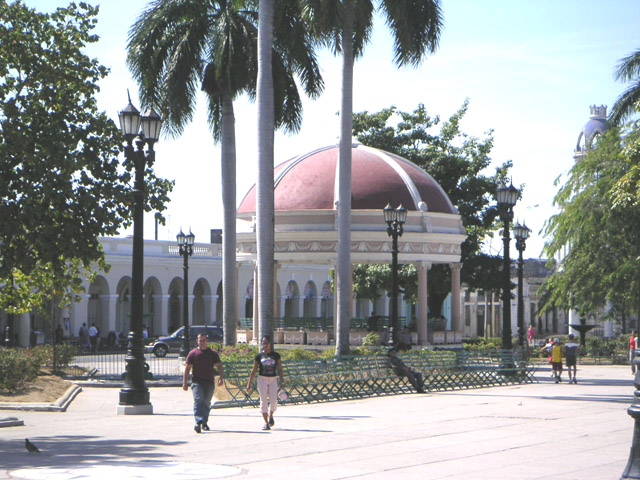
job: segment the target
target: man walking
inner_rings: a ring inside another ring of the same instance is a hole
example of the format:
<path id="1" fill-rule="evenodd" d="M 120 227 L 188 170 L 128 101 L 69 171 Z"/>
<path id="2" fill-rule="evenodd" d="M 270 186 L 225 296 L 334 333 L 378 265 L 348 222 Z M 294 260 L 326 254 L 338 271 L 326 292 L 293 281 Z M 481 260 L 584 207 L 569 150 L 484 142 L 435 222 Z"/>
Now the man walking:
<path id="1" fill-rule="evenodd" d="M 196 433 L 201 433 L 202 430 L 209 431 L 208 419 L 211 406 L 211 401 L 215 387 L 215 367 L 218 372 L 218 386 L 222 386 L 224 377 L 223 366 L 217 352 L 209 348 L 206 334 L 202 333 L 197 336 L 197 342 L 198 346 L 187 355 L 183 379 L 183 390 L 187 391 L 189 374 L 193 375 L 191 385 L 194 402 L 194 410 L 195 424 L 194 429 Z"/>
<path id="2" fill-rule="evenodd" d="M 567 343 L 563 349 L 563 354 L 564 354 L 569 377 L 569 383 L 577 384 L 576 374 L 577 370 L 577 357 L 580 345 L 574 341 L 574 334 L 569 334 Z"/>

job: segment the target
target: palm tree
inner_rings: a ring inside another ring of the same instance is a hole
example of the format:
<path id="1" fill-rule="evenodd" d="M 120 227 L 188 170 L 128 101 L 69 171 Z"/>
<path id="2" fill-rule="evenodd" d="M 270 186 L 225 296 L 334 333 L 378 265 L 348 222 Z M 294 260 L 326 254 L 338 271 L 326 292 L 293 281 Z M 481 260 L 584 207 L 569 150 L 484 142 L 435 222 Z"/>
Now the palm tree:
<path id="1" fill-rule="evenodd" d="M 620 60 L 614 75 L 616 80 L 624 82 L 634 82 L 627 89 L 616 101 L 610 113 L 609 120 L 615 124 L 619 124 L 639 110 L 637 105 L 640 100 L 640 49 Z"/>
<path id="2" fill-rule="evenodd" d="M 128 64 L 139 85 L 141 101 L 146 105 L 156 105 L 164 113 L 165 124 L 170 134 L 179 135 L 193 116 L 199 86 L 208 96 L 208 121 L 212 129 L 215 141 L 221 143 L 221 172 L 224 219 L 223 242 L 223 313 L 224 341 L 227 345 L 235 343 L 237 314 L 236 309 L 237 286 L 236 247 L 236 165 L 234 99 L 244 93 L 255 96 L 258 67 L 257 24 L 258 17 L 254 2 L 246 0 L 156 0 L 150 3 L 131 28 L 128 47 Z M 322 82 L 312 49 L 307 38 L 303 36 L 294 42 L 295 47 L 289 49 L 280 44 L 273 57 L 273 70 L 275 77 L 277 107 L 273 125 L 297 132 L 301 124 L 301 102 L 294 75 L 299 74 L 306 92 L 315 96 L 322 90 Z M 301 34 L 300 29 L 290 28 L 281 34 L 288 43 L 294 34 Z M 285 20 L 295 21 L 284 15 Z"/>
<path id="3" fill-rule="evenodd" d="M 374 9 L 380 10 L 394 34 L 394 63 L 398 66 L 410 65 L 417 66 L 428 53 L 433 53 L 437 48 L 442 26 L 442 16 L 438 0 L 342 0 L 306 0 L 307 11 L 317 31 L 334 51 L 342 54 L 342 89 L 339 161 L 338 216 L 338 254 L 336 274 L 337 286 L 337 323 L 336 354 L 341 355 L 348 354 L 349 348 L 351 273 L 350 249 L 351 245 L 351 161 L 353 114 L 352 107 L 354 59 L 362 55 L 371 33 Z"/>
<path id="4" fill-rule="evenodd" d="M 274 172 L 274 90 L 271 59 L 273 42 L 274 14 L 274 0 L 259 0 L 258 55 L 257 103 L 258 113 L 258 176 L 256 188 L 256 223 L 258 298 L 258 314 L 260 334 L 258 338 L 266 334 L 271 335 L 273 330 L 274 288 Z"/>

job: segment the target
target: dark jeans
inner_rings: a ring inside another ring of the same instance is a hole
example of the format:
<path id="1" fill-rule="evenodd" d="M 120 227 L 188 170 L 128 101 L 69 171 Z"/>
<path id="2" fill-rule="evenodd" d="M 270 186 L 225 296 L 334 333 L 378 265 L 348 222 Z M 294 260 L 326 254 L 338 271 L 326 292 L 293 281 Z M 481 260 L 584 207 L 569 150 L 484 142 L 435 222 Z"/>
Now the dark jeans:
<path id="1" fill-rule="evenodd" d="M 194 415 L 196 423 L 207 424 L 208 422 L 209 414 L 211 406 L 211 401 L 215 388 L 215 384 L 201 383 L 192 383 L 191 387 L 192 389 L 194 401 Z"/>
<path id="2" fill-rule="evenodd" d="M 406 374 L 411 385 L 418 391 L 422 391 L 424 386 L 424 382 L 423 378 L 422 373 L 414 370 L 409 369 Z"/>

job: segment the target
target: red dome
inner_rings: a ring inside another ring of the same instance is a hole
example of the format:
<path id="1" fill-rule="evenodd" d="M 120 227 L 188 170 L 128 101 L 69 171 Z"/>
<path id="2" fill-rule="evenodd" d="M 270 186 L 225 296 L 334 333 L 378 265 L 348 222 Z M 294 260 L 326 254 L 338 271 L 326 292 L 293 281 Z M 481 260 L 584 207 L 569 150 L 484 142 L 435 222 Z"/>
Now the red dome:
<path id="1" fill-rule="evenodd" d="M 418 210 L 445 213 L 458 213 L 441 187 L 430 175 L 412 162 L 393 154 L 354 143 L 352 150 L 352 210 L 382 210 L 388 203 L 395 208 L 401 203 L 409 210 Z M 338 197 L 337 171 L 339 151 L 338 145 L 316 150 L 289 160 L 274 168 L 275 187 L 274 198 L 276 211 L 333 209 Z M 245 196 L 238 209 L 238 213 L 251 213 L 256 211 L 256 186 L 254 185 Z"/>

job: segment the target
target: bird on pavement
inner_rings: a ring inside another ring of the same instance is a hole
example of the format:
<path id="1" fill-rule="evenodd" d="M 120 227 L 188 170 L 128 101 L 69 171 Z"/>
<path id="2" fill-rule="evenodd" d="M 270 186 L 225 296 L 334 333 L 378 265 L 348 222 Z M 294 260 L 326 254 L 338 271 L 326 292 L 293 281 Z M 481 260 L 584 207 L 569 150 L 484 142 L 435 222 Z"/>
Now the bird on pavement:
<path id="1" fill-rule="evenodd" d="M 31 443 L 27 437 L 25 440 L 25 446 L 28 452 L 31 453 L 40 453 L 40 451 L 32 442 Z"/>

